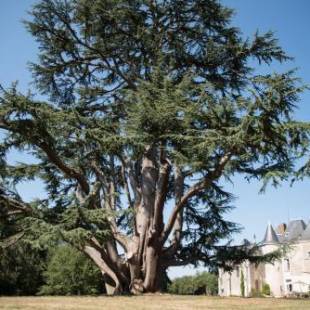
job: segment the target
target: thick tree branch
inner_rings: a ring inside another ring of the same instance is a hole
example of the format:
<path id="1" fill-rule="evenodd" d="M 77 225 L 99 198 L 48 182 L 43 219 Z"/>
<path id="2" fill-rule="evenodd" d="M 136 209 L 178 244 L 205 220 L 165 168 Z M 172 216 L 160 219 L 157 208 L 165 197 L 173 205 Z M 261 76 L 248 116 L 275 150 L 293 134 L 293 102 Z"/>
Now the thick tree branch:
<path id="1" fill-rule="evenodd" d="M 121 289 L 121 284 L 116 274 L 115 273 L 108 265 L 103 259 L 100 251 L 99 250 L 92 246 L 86 245 L 83 249 L 84 253 L 86 253 L 95 263 L 99 268 L 103 274 L 106 274 L 114 281 L 115 285 L 115 293 L 117 294 Z"/>
<path id="2" fill-rule="evenodd" d="M 163 209 L 166 198 L 168 191 L 168 186 L 170 170 L 170 164 L 167 160 L 163 158 L 161 161 L 162 161 L 159 173 L 158 182 L 156 193 L 154 211 L 154 219 L 153 226 L 155 231 L 159 233 L 161 233 L 162 230 L 164 225 L 163 220 Z"/>
<path id="3" fill-rule="evenodd" d="M 130 184 L 134 194 L 134 207 L 135 209 L 140 205 L 142 197 L 141 188 L 139 185 L 138 176 L 135 168 L 131 166 L 133 165 L 132 163 L 129 167 L 129 178 Z"/>
<path id="4" fill-rule="evenodd" d="M 172 257 L 180 246 L 182 236 L 183 220 L 183 216 L 184 208 L 181 209 L 177 215 L 173 228 L 173 236 L 171 244 L 169 248 L 165 250 L 165 254 L 169 257 Z M 185 176 L 180 168 L 181 167 L 175 166 L 174 172 L 175 178 L 174 182 L 175 184 L 175 189 L 174 187 L 175 195 L 175 204 L 181 203 L 180 202 L 184 193 L 184 180 Z"/>
<path id="5" fill-rule="evenodd" d="M 37 144 L 46 154 L 51 162 L 57 166 L 60 170 L 66 174 L 69 178 L 76 179 L 84 192 L 87 194 L 89 193 L 89 185 L 86 179 L 83 174 L 76 169 L 68 166 L 68 165 L 64 163 L 55 151 L 50 146 L 50 145 L 45 142 L 42 142 Z"/>
<path id="6" fill-rule="evenodd" d="M 190 198 L 196 195 L 206 188 L 211 185 L 214 180 L 220 177 L 223 171 L 225 166 L 231 157 L 231 154 L 226 154 L 220 159 L 219 163 L 216 168 L 212 171 L 201 181 L 193 185 L 183 196 L 179 202 L 175 206 L 167 223 L 162 236 L 163 244 L 167 240 L 171 232 L 177 217 L 177 216 L 186 204 Z"/>
<path id="7" fill-rule="evenodd" d="M 124 249 L 126 251 L 128 247 L 128 244 L 129 238 L 127 237 L 119 231 L 115 218 L 114 211 L 115 213 L 115 194 L 116 196 L 114 183 L 111 181 L 109 182 L 104 174 L 100 168 L 95 161 L 92 161 L 91 165 L 94 170 L 97 177 L 97 179 L 101 181 L 102 185 L 105 185 L 107 188 L 107 196 L 104 202 L 104 205 L 107 210 L 111 213 L 109 217 L 108 218 L 110 225 L 111 230 L 114 237 L 120 244 Z"/>
<path id="8" fill-rule="evenodd" d="M 126 165 L 124 160 L 121 160 L 122 166 L 122 175 L 124 186 L 125 193 L 129 204 L 130 208 L 133 208 L 133 204 L 130 191 L 128 182 L 126 172 Z"/>
<path id="9" fill-rule="evenodd" d="M 88 183 L 86 179 L 82 173 L 76 169 L 69 166 L 62 160 L 51 145 L 51 144 L 45 141 L 46 137 L 50 135 L 48 134 L 45 129 L 40 138 L 32 135 L 35 132 L 37 132 L 35 123 L 31 120 L 7 121 L 2 117 L 0 120 L 0 128 L 4 129 L 8 131 L 17 133 L 22 136 L 29 135 L 25 138 L 31 139 L 33 144 L 43 150 L 51 162 L 65 174 L 69 178 L 77 180 L 83 191 L 87 194 L 89 193 L 89 187 Z"/>
<path id="10" fill-rule="evenodd" d="M 1 240 L 0 247 L 1 248 L 3 249 L 8 248 L 13 246 L 20 240 L 24 237 L 25 233 L 23 232 L 19 232 L 9 237 L 4 239 L 5 240 Z"/>
<path id="11" fill-rule="evenodd" d="M 8 214 L 11 212 L 14 212 L 14 214 L 19 213 L 29 214 L 33 212 L 33 210 L 30 206 L 30 205 L 24 202 L 19 201 L 15 199 L 4 194 L 0 194 L 0 206 L 3 206 L 8 208 L 9 209 Z"/>
<path id="12" fill-rule="evenodd" d="M 134 89 L 136 89 L 136 87 L 134 83 L 127 77 L 121 71 L 118 66 L 114 58 L 112 58 L 113 64 L 114 64 L 114 68 L 112 67 L 107 59 L 106 55 L 105 55 L 98 49 L 81 40 L 81 39 L 76 32 L 71 26 L 69 22 L 60 14 L 59 14 L 56 9 L 54 12 L 60 20 L 65 26 L 71 34 L 73 38 L 76 42 L 78 44 L 92 52 L 93 52 L 98 55 L 101 59 L 106 65 L 108 69 L 109 70 L 113 72 L 119 76 L 126 82 L 128 86 Z"/>

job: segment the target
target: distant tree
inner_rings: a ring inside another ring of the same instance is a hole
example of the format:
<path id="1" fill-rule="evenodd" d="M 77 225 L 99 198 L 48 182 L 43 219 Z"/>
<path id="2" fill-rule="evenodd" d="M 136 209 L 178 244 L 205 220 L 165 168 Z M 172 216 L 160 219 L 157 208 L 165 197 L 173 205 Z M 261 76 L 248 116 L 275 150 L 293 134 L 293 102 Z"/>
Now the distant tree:
<path id="1" fill-rule="evenodd" d="M 14 247 L 0 248 L 0 295 L 34 295 L 39 291 L 40 287 L 44 282 L 43 276 L 43 272 L 45 268 L 46 252 L 33 248 L 28 244 L 19 241 Z"/>
<path id="2" fill-rule="evenodd" d="M 168 288 L 168 292 L 172 294 L 191 295 L 195 294 L 194 293 L 195 288 L 194 283 L 193 276 L 185 276 L 183 277 L 177 278 L 172 281 L 169 285 Z"/>
<path id="3" fill-rule="evenodd" d="M 44 277 L 46 284 L 42 286 L 39 294 L 44 295 L 75 295 L 96 294 L 104 293 L 104 284 L 100 270 L 93 264 L 91 260 L 82 253 L 67 245 L 62 245 L 53 250 L 47 264 L 47 269 L 44 273 Z"/>
<path id="4" fill-rule="evenodd" d="M 252 66 L 254 62 L 271 65 L 274 61 L 284 62 L 290 59 L 278 45 L 272 33 L 255 34 L 252 40 L 243 38 L 239 30 L 231 25 L 232 11 L 215 0 L 170 0 L 166 1 L 144 0 L 122 1 L 106 0 L 41 0 L 31 9 L 31 20 L 25 23 L 39 45 L 38 63 L 31 65 L 37 89 L 47 97 L 46 101 L 36 99 L 31 95 L 21 95 L 15 87 L 3 89 L 0 96 L 1 160 L 1 176 L 0 201 L 1 213 L 8 218 L 22 237 L 44 245 L 52 238 L 61 238 L 89 256 L 101 271 L 112 293 L 133 292 L 131 293 L 160 291 L 168 267 L 192 264 L 216 265 L 247 258 L 256 259 L 247 248 L 230 250 L 225 246 L 218 246 L 220 240 L 229 239 L 232 233 L 238 231 L 238 226 L 222 217 L 231 207 L 232 195 L 223 189 L 223 181 L 239 173 L 249 180 L 253 178 L 276 183 L 285 178 L 293 171 L 295 159 L 303 154 L 307 141 L 304 125 L 293 120 L 293 112 L 303 88 L 294 72 L 257 74 Z M 47 198 L 26 203 L 14 188 L 22 181 L 40 178 L 45 185 Z M 7 164 L 6 156 L 13 147 L 30 153 L 36 158 L 32 163 Z"/>
<path id="5" fill-rule="evenodd" d="M 189 295 L 205 294 L 212 295 L 216 295 L 218 292 L 218 279 L 217 275 L 206 272 L 202 272 L 204 273 L 199 273 L 194 276 L 186 276 L 174 279 L 168 286 L 168 292 L 172 294 Z"/>
<path id="6" fill-rule="evenodd" d="M 203 273 L 198 273 L 195 277 L 195 282 L 198 288 L 198 290 L 195 292 L 199 291 L 199 287 L 200 288 L 204 288 L 204 292 L 202 293 L 209 295 L 217 295 L 218 293 L 218 275 L 213 273 L 205 272 L 201 272 Z"/>

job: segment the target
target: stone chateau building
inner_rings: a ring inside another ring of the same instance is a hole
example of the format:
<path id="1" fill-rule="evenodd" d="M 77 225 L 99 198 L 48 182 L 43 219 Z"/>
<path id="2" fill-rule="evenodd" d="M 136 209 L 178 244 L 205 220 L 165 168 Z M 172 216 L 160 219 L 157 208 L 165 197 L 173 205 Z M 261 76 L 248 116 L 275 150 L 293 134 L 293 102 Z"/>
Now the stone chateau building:
<path id="1" fill-rule="evenodd" d="M 221 268 L 219 271 L 219 296 L 241 296 L 241 282 L 243 277 L 244 281 L 244 294 L 247 298 L 257 292 L 261 291 L 264 284 L 269 285 L 272 296 L 279 297 L 292 295 L 310 293 L 310 221 L 307 226 L 303 220 L 292 220 L 287 224 L 280 224 L 275 231 L 271 224 L 268 224 L 260 249 L 264 255 L 277 249 L 284 244 L 288 245 L 288 249 L 285 256 L 272 264 L 261 264 L 257 266 L 246 261 L 240 265 L 235 267 L 232 272 L 224 272 Z"/>

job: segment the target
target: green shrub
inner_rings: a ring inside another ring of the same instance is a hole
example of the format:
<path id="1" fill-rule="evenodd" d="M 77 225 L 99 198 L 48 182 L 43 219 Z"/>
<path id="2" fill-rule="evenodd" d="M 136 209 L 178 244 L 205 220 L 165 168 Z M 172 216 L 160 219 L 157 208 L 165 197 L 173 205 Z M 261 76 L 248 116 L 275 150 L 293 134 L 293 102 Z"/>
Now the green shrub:
<path id="1" fill-rule="evenodd" d="M 270 296 L 271 294 L 271 292 L 269 284 L 265 283 L 264 283 L 262 287 L 262 291 L 260 292 L 264 295 L 266 295 Z"/>
<path id="2" fill-rule="evenodd" d="M 51 253 L 46 272 L 44 272 L 46 283 L 41 289 L 39 295 L 72 295 L 95 294 L 103 293 L 103 284 L 102 275 L 99 269 L 82 253 L 67 245 L 60 245 Z"/>
<path id="3" fill-rule="evenodd" d="M 199 273 L 194 276 L 186 276 L 174 279 L 168 287 L 168 292 L 172 294 L 191 295 L 195 295 L 204 294 L 213 295 L 217 294 L 218 290 L 218 280 L 216 275 L 206 272 L 202 272 L 204 273 Z"/>

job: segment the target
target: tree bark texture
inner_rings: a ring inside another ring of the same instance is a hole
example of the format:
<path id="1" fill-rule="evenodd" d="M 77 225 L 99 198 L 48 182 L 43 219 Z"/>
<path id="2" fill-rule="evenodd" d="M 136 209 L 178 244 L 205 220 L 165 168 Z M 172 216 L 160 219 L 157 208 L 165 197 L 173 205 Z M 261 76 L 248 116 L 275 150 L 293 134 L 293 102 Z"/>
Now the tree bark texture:
<path id="1" fill-rule="evenodd" d="M 101 270 L 108 294 L 115 294 L 128 293 L 139 294 L 145 292 L 159 292 L 165 285 L 167 267 L 174 265 L 182 265 L 182 262 L 174 262 L 175 255 L 182 244 L 183 215 L 184 207 L 189 199 L 207 186 L 219 176 L 229 158 L 225 156 L 219 161 L 217 169 L 206 179 L 198 182 L 186 190 L 184 188 L 184 174 L 181 168 L 177 165 L 169 162 L 161 148 L 150 146 L 145 149 L 143 157 L 135 165 L 130 167 L 123 162 L 123 174 L 124 181 L 127 185 L 127 194 L 129 207 L 134 209 L 134 227 L 132 235 L 125 235 L 119 228 L 115 219 L 111 215 L 110 222 L 113 237 L 103 245 L 93 239 L 83 250 Z M 173 192 L 174 206 L 168 219 L 165 224 L 164 217 L 164 210 L 166 205 L 169 185 L 169 178 L 173 178 Z M 112 181 L 108 187 L 109 197 L 106 207 L 110 210 L 115 210 L 115 188 Z M 123 255 L 118 254 L 122 248 Z"/>

